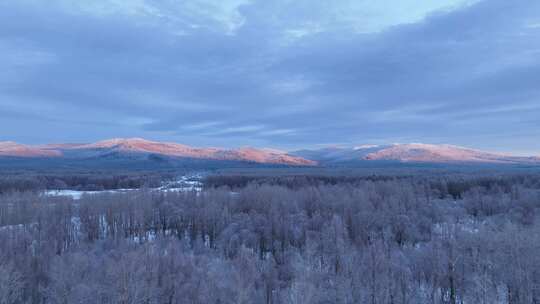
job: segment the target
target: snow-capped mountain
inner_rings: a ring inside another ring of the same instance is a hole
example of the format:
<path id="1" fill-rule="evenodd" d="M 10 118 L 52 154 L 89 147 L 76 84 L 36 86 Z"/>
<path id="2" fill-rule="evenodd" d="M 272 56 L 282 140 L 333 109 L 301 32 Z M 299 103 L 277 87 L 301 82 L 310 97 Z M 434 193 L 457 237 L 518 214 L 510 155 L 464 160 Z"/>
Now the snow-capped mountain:
<path id="1" fill-rule="evenodd" d="M 370 153 L 379 151 L 387 146 L 370 145 L 368 146 L 360 146 L 352 148 L 342 147 L 329 147 L 313 150 L 302 150 L 291 152 L 291 154 L 297 156 L 323 163 L 335 163 L 355 161 L 362 160 Z"/>
<path id="2" fill-rule="evenodd" d="M 328 164 L 348 162 L 373 161 L 392 161 L 406 163 L 456 163 L 471 164 L 475 163 L 508 164 L 540 164 L 540 157 L 521 157 L 497 153 L 493 153 L 462 147 L 450 145 L 439 145 L 415 143 L 408 144 L 378 145 L 365 145 L 352 148 L 326 148 L 315 150 L 303 150 L 294 152 L 290 154 Z"/>
<path id="3" fill-rule="evenodd" d="M 269 148 L 261 149 L 247 147 L 235 149 L 211 148 L 198 148 L 176 143 L 151 141 L 139 138 L 117 138 L 86 144 L 53 144 L 37 146 L 31 146 L 10 142 L 0 142 L 0 157 L 5 157 L 26 159 L 33 158 L 53 158 L 58 161 L 86 161 L 105 160 L 111 162 L 124 160 L 135 161 L 171 161 L 176 163 L 181 162 L 197 161 L 203 167 L 205 161 L 240 162 L 264 164 L 302 166 L 329 165 L 358 165 L 381 162 L 452 164 L 491 164 L 540 165 L 540 157 L 522 157 L 488 152 L 462 147 L 450 145 L 440 145 L 413 143 L 409 144 L 375 145 L 364 145 L 352 147 L 329 147 L 320 149 L 286 152 Z"/>
<path id="4" fill-rule="evenodd" d="M 475 162 L 482 163 L 486 162 L 495 163 L 504 163 L 520 161 L 525 161 L 526 159 L 500 154 L 485 152 L 468 148 L 450 145 L 435 145 L 427 144 L 413 143 L 411 144 L 396 144 L 378 151 L 370 153 L 364 157 L 367 160 L 394 160 L 404 162 L 441 162 L 445 163 L 452 162 Z"/>
<path id="5" fill-rule="evenodd" d="M 23 157 L 27 158 L 32 157 L 57 157 L 63 155 L 58 151 L 57 151 L 24 145 L 13 142 L 8 141 L 6 142 L 0 142 L 0 156 L 7 157 Z"/>
<path id="6" fill-rule="evenodd" d="M 23 157 L 63 157 L 69 159 L 123 158 L 138 159 L 146 159 L 151 156 L 164 157 L 173 160 L 187 159 L 233 161 L 260 163 L 265 164 L 296 165 L 303 166 L 316 164 L 315 162 L 274 150 L 249 148 L 233 149 L 207 148 L 197 148 L 175 143 L 151 141 L 139 138 L 116 138 L 89 144 L 54 144 L 34 147 L 11 143 L 0 144 L 0 156 Z"/>

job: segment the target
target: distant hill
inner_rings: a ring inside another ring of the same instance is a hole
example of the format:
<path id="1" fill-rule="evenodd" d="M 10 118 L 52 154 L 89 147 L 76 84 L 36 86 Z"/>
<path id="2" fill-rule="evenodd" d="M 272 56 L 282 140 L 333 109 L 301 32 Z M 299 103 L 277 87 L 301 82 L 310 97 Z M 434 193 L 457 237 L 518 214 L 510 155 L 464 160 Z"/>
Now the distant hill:
<path id="1" fill-rule="evenodd" d="M 58 157 L 62 155 L 61 151 L 40 148 L 38 147 L 33 147 L 24 145 L 13 142 L 0 142 L 0 157 L 20 157 L 24 158 L 41 157 Z"/>
<path id="2" fill-rule="evenodd" d="M 248 147 L 234 149 L 212 148 L 199 148 L 176 143 L 151 141 L 139 138 L 117 138 L 86 144 L 53 144 L 34 146 L 24 145 L 13 142 L 0 142 L 0 167 L 21 167 L 52 166 L 61 168 L 65 166 L 91 168 L 96 166 L 103 167 L 140 167 L 147 168 L 174 167 L 221 168 L 226 167 L 245 166 L 343 166 L 386 167 L 399 164 L 414 166 L 437 165 L 441 166 L 458 165 L 501 165 L 540 166 L 540 157 L 525 157 L 494 153 L 450 145 L 437 145 L 416 143 L 384 145 L 366 145 L 348 148 L 336 147 L 288 152 L 271 149 L 259 149 Z"/>
<path id="3" fill-rule="evenodd" d="M 409 163 L 455 164 L 499 164 L 532 165 L 540 165 L 540 157 L 524 157 L 488 152 L 462 147 L 450 145 L 438 145 L 415 143 L 408 144 L 378 145 L 361 146 L 352 148 L 343 148 L 337 147 L 312 150 L 301 150 L 290 153 L 293 155 L 316 161 L 322 165 L 329 164 L 371 162 L 379 161 Z"/>
<path id="4" fill-rule="evenodd" d="M 203 160 L 216 161 L 246 162 L 251 163 L 280 165 L 303 166 L 315 165 L 315 162 L 274 150 L 249 148 L 231 149 L 209 148 L 196 148 L 176 143 L 160 142 L 151 141 L 139 138 L 117 138 L 89 144 L 54 144 L 38 146 L 28 146 L 11 142 L 0 142 L 0 157 L 21 158 L 55 158 L 73 162 L 75 160 L 86 160 L 90 161 L 103 160 L 132 161 L 136 160 L 180 162 L 199 161 Z"/>

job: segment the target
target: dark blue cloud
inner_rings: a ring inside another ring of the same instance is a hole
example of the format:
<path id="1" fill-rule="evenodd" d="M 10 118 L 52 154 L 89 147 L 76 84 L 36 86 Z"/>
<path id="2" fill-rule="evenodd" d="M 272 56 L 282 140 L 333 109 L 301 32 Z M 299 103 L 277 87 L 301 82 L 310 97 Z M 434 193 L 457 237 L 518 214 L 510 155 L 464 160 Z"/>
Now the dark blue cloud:
<path id="1" fill-rule="evenodd" d="M 55 0 L 46 6 L 33 1 L 21 0 L 0 3 L 0 80 L 0 125 L 4 139 L 32 142 L 65 141 L 89 141 L 107 137 L 138 136 L 202 145 L 253 145 L 292 148 L 303 145 L 409 141 L 444 142 L 507 151 L 540 151 L 538 120 L 540 113 L 540 2 L 526 1 L 485 0 L 466 5 L 458 1 L 452 10 L 439 10 L 416 1 L 419 11 L 428 15 L 423 18 L 396 13 L 396 8 L 380 7 L 373 19 L 373 8 L 342 0 L 333 5 L 314 4 L 310 1 L 226 1 L 214 7 L 202 0 L 182 1 L 97 1 L 94 6 Z M 405 1 L 392 2 L 395 6 L 411 4 Z"/>

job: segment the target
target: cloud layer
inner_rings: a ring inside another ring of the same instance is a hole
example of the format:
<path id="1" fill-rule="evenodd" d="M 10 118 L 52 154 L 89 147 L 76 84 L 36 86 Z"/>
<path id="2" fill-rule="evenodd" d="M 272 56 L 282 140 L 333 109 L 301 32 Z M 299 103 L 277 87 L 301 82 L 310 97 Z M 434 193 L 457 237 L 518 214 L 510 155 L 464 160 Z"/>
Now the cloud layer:
<path id="1" fill-rule="evenodd" d="M 289 148 L 322 144 L 344 144 L 422 141 L 436 143 L 444 142 L 514 152 L 532 152 L 540 150 L 540 32 L 540 2 L 527 0 L 441 1 L 365 1 L 340 0 L 327 4 L 304 0 L 296 1 L 229 0 L 225 1 L 193 0 L 122 1 L 116 0 L 84 1 L 52 0 L 46 5 L 34 0 L 0 2 L 0 114 L 2 138 L 30 143 L 57 141 L 91 141 L 102 138 L 125 136 L 142 136 L 160 140 L 171 140 L 197 145 L 235 146 L 250 145 Z"/>

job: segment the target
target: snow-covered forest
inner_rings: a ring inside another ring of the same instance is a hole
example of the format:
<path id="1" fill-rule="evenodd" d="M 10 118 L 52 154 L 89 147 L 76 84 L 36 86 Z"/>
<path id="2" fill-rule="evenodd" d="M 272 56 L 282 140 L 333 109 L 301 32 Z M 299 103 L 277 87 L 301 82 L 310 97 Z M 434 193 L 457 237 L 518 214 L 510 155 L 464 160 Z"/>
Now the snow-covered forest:
<path id="1" fill-rule="evenodd" d="M 441 174 L 437 175 L 417 174 L 409 176 L 365 176 L 361 177 L 315 176 L 261 177 L 227 176 L 207 177 L 203 191 L 162 192 L 145 190 L 82 196 L 78 201 L 69 197 L 43 196 L 34 180 L 3 177 L 0 195 L 0 303 L 266 303 L 366 303 L 370 304 L 405 303 L 521 304 L 540 303 L 540 174 L 475 175 Z"/>

